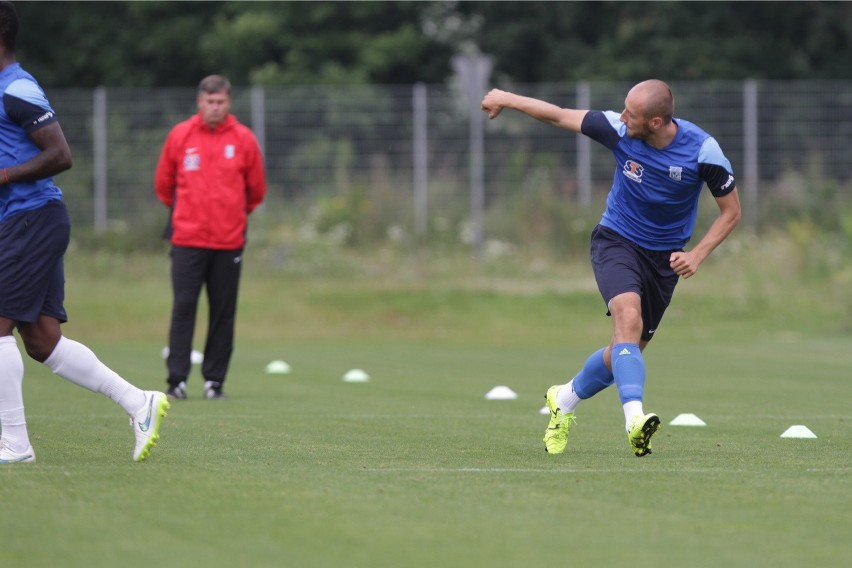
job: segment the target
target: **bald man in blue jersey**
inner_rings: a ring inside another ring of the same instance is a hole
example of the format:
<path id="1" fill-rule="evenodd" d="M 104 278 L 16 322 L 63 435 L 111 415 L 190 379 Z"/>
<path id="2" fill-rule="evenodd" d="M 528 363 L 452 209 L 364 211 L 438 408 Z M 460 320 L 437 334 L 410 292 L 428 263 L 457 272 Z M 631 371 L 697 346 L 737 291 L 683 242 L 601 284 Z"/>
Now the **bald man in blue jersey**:
<path id="1" fill-rule="evenodd" d="M 730 234 L 740 220 L 741 212 L 733 169 L 714 138 L 693 123 L 674 117 L 674 100 L 670 87 L 661 80 L 649 80 L 636 84 L 627 94 L 622 112 L 567 109 L 540 100 L 494 89 L 485 96 L 480 107 L 494 120 L 505 107 L 516 110 L 536 119 L 589 137 L 611 150 L 617 164 L 602 219 L 592 232 L 590 255 L 596 281 L 614 325 L 609 344 L 593 353 L 569 383 L 550 387 L 545 396 L 551 417 L 544 438 L 546 452 L 560 455 L 565 449 L 578 404 L 615 383 L 623 408 L 628 440 L 636 457 L 651 454 L 651 438 L 661 425 L 658 415 L 644 412 L 643 399 L 646 372 L 642 353 L 652 338 L 673 295 L 678 279 L 692 277 L 706 258 Z M 694 230 L 700 192 L 706 184 L 719 207 L 719 214 L 699 242 L 688 251 L 684 249 Z"/>
<path id="2" fill-rule="evenodd" d="M 60 324 L 68 320 L 64 307 L 64 255 L 70 240 L 70 222 L 60 188 L 54 183 L 53 176 L 70 168 L 72 164 L 71 152 L 55 113 L 38 83 L 16 60 L 15 46 L 19 23 L 14 6 L 10 2 L 0 1 L 0 465 L 34 463 L 36 459 L 27 428 L 22 389 L 25 367 L 13 332 L 18 331 L 29 357 L 44 364 L 54 373 L 77 385 L 110 398 L 128 414 L 135 439 L 133 461 L 145 460 L 158 440 L 160 424 L 169 405 L 165 394 L 157 391 L 144 391 L 128 382 L 105 365 L 84 345 L 62 335 Z"/>

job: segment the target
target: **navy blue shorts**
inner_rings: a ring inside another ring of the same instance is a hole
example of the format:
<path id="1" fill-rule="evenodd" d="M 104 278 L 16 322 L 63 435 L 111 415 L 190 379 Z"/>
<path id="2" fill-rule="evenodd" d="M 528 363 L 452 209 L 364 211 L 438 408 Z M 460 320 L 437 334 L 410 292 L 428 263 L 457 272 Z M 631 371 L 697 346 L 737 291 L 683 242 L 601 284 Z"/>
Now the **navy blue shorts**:
<path id="1" fill-rule="evenodd" d="M 15 214 L 0 222 L 0 315 L 19 323 L 33 323 L 42 314 L 53 317 L 63 323 L 68 320 L 64 307 L 64 267 L 63 258 L 70 239 L 70 221 L 64 202 L 55 200 L 38 209 Z"/>
<path id="2" fill-rule="evenodd" d="M 679 276 L 671 269 L 669 259 L 673 251 L 655 251 L 646 249 L 626 239 L 611 229 L 599 225 L 592 231 L 590 255 L 594 273 L 599 290 L 607 306 L 612 298 L 624 292 L 634 292 L 640 295 L 643 323 L 642 340 L 650 341 L 671 301 Z"/>

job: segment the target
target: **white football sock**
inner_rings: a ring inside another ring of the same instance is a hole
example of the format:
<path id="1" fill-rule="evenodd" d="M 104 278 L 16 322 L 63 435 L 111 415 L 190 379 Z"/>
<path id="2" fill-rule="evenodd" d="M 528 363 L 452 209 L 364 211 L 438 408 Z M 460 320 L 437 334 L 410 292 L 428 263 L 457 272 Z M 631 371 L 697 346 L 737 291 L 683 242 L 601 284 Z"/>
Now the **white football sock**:
<path id="1" fill-rule="evenodd" d="M 628 429 L 633 419 L 637 416 L 644 416 L 643 403 L 639 400 L 633 400 L 623 404 L 623 408 L 626 422 L 626 429 Z"/>
<path id="2" fill-rule="evenodd" d="M 0 429 L 2 433 L 2 440 L 13 452 L 25 452 L 30 445 L 26 423 L 23 399 L 22 386 L 24 371 L 23 360 L 14 336 L 0 337 Z"/>
<path id="3" fill-rule="evenodd" d="M 556 399 L 558 406 L 563 413 L 574 413 L 581 400 L 574 391 L 573 386 L 573 379 L 572 379 L 558 391 Z"/>
<path id="4" fill-rule="evenodd" d="M 145 404 L 146 396 L 144 392 L 128 382 L 101 362 L 89 348 L 82 344 L 62 336 L 51 354 L 44 362 L 54 373 L 70 381 L 91 391 L 103 394 L 117 403 L 129 414 L 136 412 Z"/>

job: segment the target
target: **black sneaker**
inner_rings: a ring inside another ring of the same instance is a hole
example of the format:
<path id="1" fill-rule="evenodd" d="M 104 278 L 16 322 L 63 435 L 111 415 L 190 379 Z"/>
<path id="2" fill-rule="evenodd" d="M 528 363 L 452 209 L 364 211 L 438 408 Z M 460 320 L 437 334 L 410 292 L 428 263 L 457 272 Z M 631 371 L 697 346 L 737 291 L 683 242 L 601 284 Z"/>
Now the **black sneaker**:
<path id="1" fill-rule="evenodd" d="M 220 382 L 212 381 L 206 381 L 204 385 L 204 395 L 206 399 L 217 400 L 217 399 L 222 400 L 227 398 L 222 389 L 222 385 Z"/>
<path id="2" fill-rule="evenodd" d="M 186 385 L 186 381 L 182 381 L 177 385 L 170 385 L 167 394 L 168 399 L 173 400 L 187 400 Z"/>

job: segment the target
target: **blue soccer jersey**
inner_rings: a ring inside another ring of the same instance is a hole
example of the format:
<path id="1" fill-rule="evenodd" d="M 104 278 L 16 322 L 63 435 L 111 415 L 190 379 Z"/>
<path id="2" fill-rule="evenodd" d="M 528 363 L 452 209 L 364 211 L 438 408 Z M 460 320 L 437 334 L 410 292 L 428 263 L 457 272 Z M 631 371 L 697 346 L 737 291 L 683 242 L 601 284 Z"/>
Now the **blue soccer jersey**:
<path id="1" fill-rule="evenodd" d="M 582 133 L 611 149 L 617 164 L 601 223 L 644 248 L 652 250 L 674 250 L 683 248 L 690 238 L 694 229 L 700 193 L 705 183 L 715 197 L 721 197 L 732 191 L 735 186 L 732 168 L 715 139 L 693 123 L 680 119 L 675 119 L 678 129 L 674 140 L 664 149 L 654 148 L 642 140 L 630 138 L 626 133 L 626 126 L 621 122 L 619 113 L 611 111 L 589 111 L 582 122 Z"/>
<path id="2" fill-rule="evenodd" d="M 14 63 L 0 71 L 0 92 L 2 96 L 0 107 L 0 170 L 24 163 L 38 154 L 40 150 L 27 135 L 57 120 L 54 112 L 41 88 L 33 77 L 21 68 L 20 64 Z M 49 201 L 61 198 L 61 192 L 50 177 L 30 182 L 18 182 L 3 184 L 0 176 L 0 220 L 17 212 L 37 209 Z"/>

